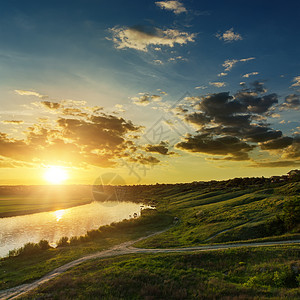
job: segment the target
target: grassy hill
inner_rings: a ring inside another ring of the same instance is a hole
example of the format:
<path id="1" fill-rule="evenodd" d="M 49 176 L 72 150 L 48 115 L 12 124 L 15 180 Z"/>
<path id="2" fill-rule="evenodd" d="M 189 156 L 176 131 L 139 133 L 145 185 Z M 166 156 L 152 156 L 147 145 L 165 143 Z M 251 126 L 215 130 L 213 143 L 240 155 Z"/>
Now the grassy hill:
<path id="1" fill-rule="evenodd" d="M 293 238 L 300 236 L 300 182 L 277 183 L 269 186 L 247 186 L 224 187 L 217 184 L 202 188 L 191 185 L 177 185 L 168 187 L 160 186 L 153 186 L 141 191 L 138 195 L 140 199 L 147 199 L 152 195 L 151 201 L 155 201 L 158 211 L 167 212 L 179 218 L 179 224 L 168 231 L 138 244 L 141 247 L 180 247 L 197 245 L 209 243 L 221 243 L 266 238 L 273 238 L 277 236 Z M 293 218 L 292 225 L 288 227 L 288 218 Z"/>

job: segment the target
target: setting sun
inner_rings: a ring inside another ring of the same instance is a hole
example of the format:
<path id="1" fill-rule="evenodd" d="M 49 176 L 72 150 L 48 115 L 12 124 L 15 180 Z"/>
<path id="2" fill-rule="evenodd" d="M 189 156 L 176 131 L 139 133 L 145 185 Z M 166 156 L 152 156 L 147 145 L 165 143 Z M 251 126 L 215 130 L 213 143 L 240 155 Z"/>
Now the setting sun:
<path id="1" fill-rule="evenodd" d="M 54 184 L 60 184 L 68 178 L 68 174 L 64 168 L 57 166 L 50 166 L 46 171 L 44 175 L 44 177 L 49 183 Z"/>

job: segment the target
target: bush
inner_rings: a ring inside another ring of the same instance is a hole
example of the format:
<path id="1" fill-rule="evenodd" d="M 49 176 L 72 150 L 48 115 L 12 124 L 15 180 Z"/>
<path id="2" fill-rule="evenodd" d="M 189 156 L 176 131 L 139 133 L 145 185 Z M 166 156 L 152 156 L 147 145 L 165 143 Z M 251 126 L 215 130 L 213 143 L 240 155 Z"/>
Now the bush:
<path id="1" fill-rule="evenodd" d="M 27 243 L 22 247 L 18 249 L 16 249 L 9 251 L 9 256 L 16 256 L 23 255 L 25 256 L 35 254 L 39 252 L 41 250 L 38 244 L 33 243 L 29 242 L 30 243 Z"/>
<path id="2" fill-rule="evenodd" d="M 22 255 L 29 255 L 37 253 L 41 251 L 49 250 L 48 249 L 52 247 L 50 246 L 48 241 L 46 240 L 40 240 L 39 243 L 31 243 L 31 242 L 24 244 L 24 246 L 20 248 L 12 250 L 9 251 L 9 257 L 12 257 Z"/>
<path id="3" fill-rule="evenodd" d="M 41 250 L 46 250 L 50 248 L 49 242 L 46 240 L 40 240 L 40 243 L 39 241 L 38 245 Z"/>
<path id="4" fill-rule="evenodd" d="M 69 238 L 65 236 L 65 237 L 60 238 L 59 242 L 58 240 L 57 243 L 57 247 L 62 247 L 69 246 L 68 239 Z"/>

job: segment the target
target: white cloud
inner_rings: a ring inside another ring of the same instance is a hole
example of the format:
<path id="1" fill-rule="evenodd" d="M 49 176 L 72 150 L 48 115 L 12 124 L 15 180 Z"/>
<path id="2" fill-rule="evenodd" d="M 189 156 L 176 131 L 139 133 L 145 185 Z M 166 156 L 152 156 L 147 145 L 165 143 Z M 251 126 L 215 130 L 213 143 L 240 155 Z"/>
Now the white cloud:
<path id="1" fill-rule="evenodd" d="M 226 83 L 224 82 L 210 82 L 209 84 L 213 86 L 218 87 L 218 88 L 226 86 Z"/>
<path id="2" fill-rule="evenodd" d="M 199 86 L 195 87 L 195 89 L 206 89 L 208 87 L 206 86 Z"/>
<path id="3" fill-rule="evenodd" d="M 154 3 L 162 9 L 164 9 L 172 11 L 176 14 L 184 13 L 187 12 L 186 8 L 184 6 L 181 2 L 177 1 L 159 1 Z"/>
<path id="4" fill-rule="evenodd" d="M 164 95 L 168 95 L 166 92 L 161 90 L 162 89 L 158 89 L 156 90 L 160 92 L 160 94 Z"/>
<path id="5" fill-rule="evenodd" d="M 117 49 L 121 49 L 130 48 L 135 49 L 141 51 L 147 52 L 149 46 L 156 46 L 161 45 L 163 46 L 174 47 L 175 44 L 183 45 L 189 42 L 194 42 L 195 34 L 191 33 L 184 32 L 174 29 L 168 29 L 164 30 L 157 28 L 153 28 L 149 29 L 145 28 L 135 27 L 127 28 L 129 27 L 115 27 L 111 29 L 113 36 L 113 41 Z"/>
<path id="6" fill-rule="evenodd" d="M 35 96 L 39 98 L 47 98 L 48 96 L 40 94 L 40 93 L 34 91 L 20 90 L 15 90 L 16 93 L 23 96 L 23 95 L 28 96 Z"/>
<path id="7" fill-rule="evenodd" d="M 115 107 L 116 108 L 118 112 L 125 112 L 124 106 L 121 104 L 116 104 Z"/>
<path id="8" fill-rule="evenodd" d="M 167 60 L 170 61 L 174 61 L 172 62 L 181 61 L 188 61 L 188 59 L 181 56 L 176 56 L 178 57 L 172 57 Z"/>
<path id="9" fill-rule="evenodd" d="M 226 31 L 222 34 L 218 33 L 217 35 L 216 33 L 216 37 L 220 39 L 220 40 L 224 40 L 226 42 L 231 42 L 241 40 L 243 40 L 242 36 L 240 34 L 236 33 L 235 34 L 232 27 L 231 29 L 230 29 Z"/>
<path id="10" fill-rule="evenodd" d="M 251 72 L 253 73 L 248 73 L 243 75 L 242 77 L 247 78 L 249 78 L 251 76 L 257 75 L 260 73 L 258 72 Z"/>
<path id="11" fill-rule="evenodd" d="M 227 76 L 228 74 L 229 73 L 222 72 L 218 74 L 218 77 Z"/>
<path id="12" fill-rule="evenodd" d="M 241 60 L 234 59 L 230 60 L 230 59 L 225 61 L 222 66 L 225 68 L 225 71 L 230 71 L 236 63 L 241 62 L 245 62 L 255 59 L 254 57 L 249 57 L 251 58 L 239 59 Z"/>
<path id="13" fill-rule="evenodd" d="M 270 117 L 275 118 L 280 118 L 281 116 L 281 115 L 277 113 L 274 113 L 270 115 Z"/>
<path id="14" fill-rule="evenodd" d="M 290 86 L 295 87 L 299 87 L 300 85 L 300 76 L 296 76 L 295 78 L 294 76 L 293 82 L 296 82 Z"/>

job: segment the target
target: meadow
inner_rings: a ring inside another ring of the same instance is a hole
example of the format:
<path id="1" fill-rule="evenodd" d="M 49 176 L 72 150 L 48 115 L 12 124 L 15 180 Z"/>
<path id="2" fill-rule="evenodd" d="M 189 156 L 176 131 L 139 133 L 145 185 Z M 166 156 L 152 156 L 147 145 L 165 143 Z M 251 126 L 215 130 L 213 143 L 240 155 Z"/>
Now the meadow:
<path id="1" fill-rule="evenodd" d="M 241 248 L 193 253 L 171 254 L 129 255 L 93 261 L 78 266 L 21 298 L 22 299 L 150 299 L 295 299 L 300 299 L 300 277 L 299 272 L 300 264 L 299 260 L 300 250 L 298 246 L 281 246 L 279 247 Z"/>
<path id="2" fill-rule="evenodd" d="M 127 220 L 90 231 L 84 236 L 60 241 L 60 247 L 40 249 L 36 246 L 24 247 L 21 251 L 11 252 L 11 257 L 0 259 L 0 289 L 4 289 L 37 279 L 59 266 L 87 254 L 91 253 L 168 228 L 165 232 L 136 243 L 134 247 L 149 248 L 172 248 L 212 244 L 228 244 L 240 242 L 300 239 L 300 183 L 298 179 L 281 182 L 263 182 L 246 179 L 238 182 L 233 181 L 169 185 L 136 186 L 124 187 L 122 193 L 124 201 L 129 200 L 155 205 L 156 210 L 145 210 L 141 218 Z M 299 298 L 300 275 L 300 247 L 297 245 L 230 249 L 197 253 L 165 254 L 148 254 L 132 255 L 98 260 L 82 264 L 44 285 L 32 293 L 29 299 L 75 299 L 95 299 L 99 297 L 114 299 L 163 299 L 169 290 L 173 299 L 214 299 L 221 296 L 240 299 L 259 298 L 282 298 L 295 299 Z M 67 293 L 62 297 L 62 291 Z"/>

